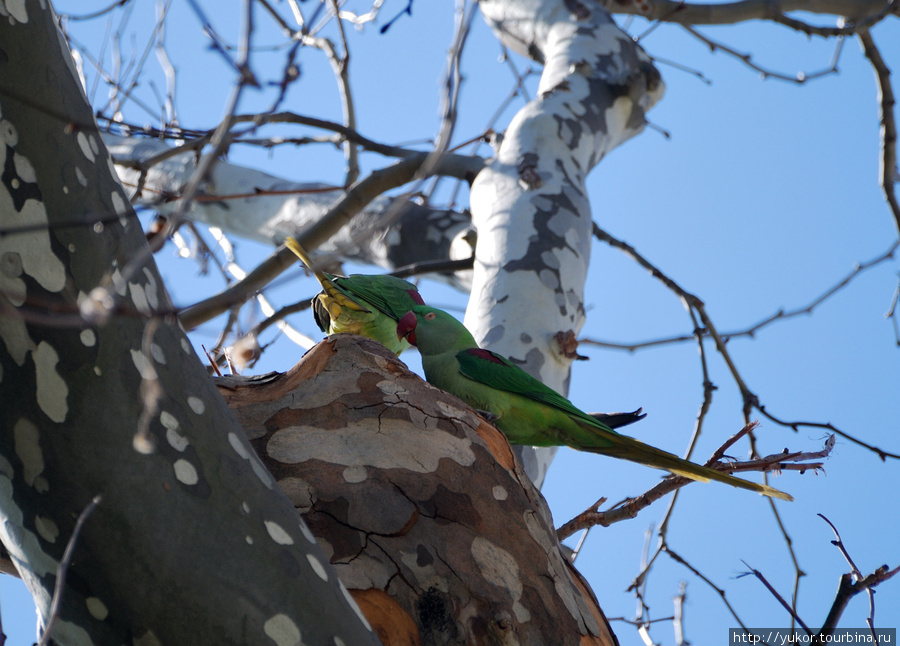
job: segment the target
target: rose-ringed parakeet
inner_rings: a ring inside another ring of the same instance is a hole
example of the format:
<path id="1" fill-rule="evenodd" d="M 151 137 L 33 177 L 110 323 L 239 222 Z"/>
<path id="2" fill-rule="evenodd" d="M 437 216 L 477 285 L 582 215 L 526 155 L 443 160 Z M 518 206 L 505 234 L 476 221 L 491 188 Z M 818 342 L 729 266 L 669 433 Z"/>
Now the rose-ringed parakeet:
<path id="1" fill-rule="evenodd" d="M 716 470 L 689 462 L 674 455 L 613 431 L 609 426 L 577 408 L 567 399 L 524 371 L 505 357 L 479 347 L 464 325 L 447 313 L 434 308 L 417 306 L 401 318 L 397 328 L 397 336 L 405 338 L 419 349 L 427 381 L 439 388 L 459 397 L 475 409 L 490 412 L 495 426 L 505 434 L 511 443 L 539 446 L 567 445 L 575 449 L 607 455 L 661 469 L 698 481 L 714 480 L 784 500 L 793 500 L 791 496 L 771 487 L 740 479 Z"/>
<path id="2" fill-rule="evenodd" d="M 323 272 L 314 266 L 304 250 L 294 238 L 288 237 L 284 244 L 312 271 L 324 290 L 312 299 L 312 307 L 315 320 L 320 329 L 327 334 L 350 333 L 365 336 L 381 343 L 394 353 L 399 354 L 410 346 L 407 341 L 396 336 L 397 321 L 413 307 L 424 303 L 415 285 L 405 280 L 389 275 L 364 275 L 358 274 L 342 277 Z"/>

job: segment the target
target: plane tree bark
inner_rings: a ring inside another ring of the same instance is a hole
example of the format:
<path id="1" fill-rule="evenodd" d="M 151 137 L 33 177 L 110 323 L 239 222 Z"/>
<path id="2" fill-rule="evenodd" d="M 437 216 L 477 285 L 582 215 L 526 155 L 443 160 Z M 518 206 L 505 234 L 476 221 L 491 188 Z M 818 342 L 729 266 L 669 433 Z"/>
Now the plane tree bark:
<path id="1" fill-rule="evenodd" d="M 0 242 L 0 538 L 36 602 L 43 627 L 53 618 L 52 638 L 59 644 L 185 643 L 372 644 L 379 643 L 294 508 L 255 455 L 238 424 L 217 393 L 176 320 L 138 223 L 115 174 L 50 9 L 30 3 L 6 6 L 9 15 L 0 20 L 0 216 L 4 230 Z M 66 562 L 64 554 L 80 515 L 84 525 Z M 61 587 L 58 612 L 49 612 L 56 585 Z"/>
<path id="2" fill-rule="evenodd" d="M 310 526 L 343 581 L 350 588 L 385 644 L 448 644 L 597 645 L 618 643 L 588 586 L 560 550 L 547 504 L 518 463 L 505 437 L 456 398 L 425 383 L 379 343 L 351 335 L 334 335 L 314 347 L 287 373 L 216 379 L 217 385 L 243 425 L 255 449 Z"/>
<path id="3" fill-rule="evenodd" d="M 35 599 L 42 626 L 58 644 L 180 643 L 375 644 L 490 643 L 616 644 L 615 639 L 589 588 L 561 553 L 548 509 L 501 435 L 451 396 L 433 390 L 377 345 L 349 337 L 322 343 L 287 375 L 219 383 L 238 413 L 233 416 L 198 360 L 176 318 L 138 222 L 119 182 L 49 11 L 32 7 L 0 25 L 0 132 L 2 136 L 0 322 L 0 426 L 0 540 Z M 266 465 L 248 444 L 246 428 Z"/>

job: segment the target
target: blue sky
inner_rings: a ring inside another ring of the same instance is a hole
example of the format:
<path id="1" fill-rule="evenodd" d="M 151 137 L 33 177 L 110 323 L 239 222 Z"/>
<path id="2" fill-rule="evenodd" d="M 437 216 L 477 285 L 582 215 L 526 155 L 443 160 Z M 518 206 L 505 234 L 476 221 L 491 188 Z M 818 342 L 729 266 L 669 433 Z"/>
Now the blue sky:
<path id="1" fill-rule="evenodd" d="M 720 331 L 741 330 L 779 311 L 804 307 L 854 269 L 887 251 L 898 235 L 878 184 L 879 131 L 875 79 L 854 38 L 846 41 L 836 73 L 802 85 L 762 78 L 733 57 L 713 52 L 679 27 L 662 25 L 641 41 L 649 54 L 701 72 L 709 84 L 673 66 L 659 63 L 668 91 L 649 118 L 671 138 L 650 129 L 610 154 L 590 175 L 588 183 L 595 222 L 629 244 L 703 302 Z M 826 422 L 888 451 L 900 452 L 900 354 L 886 313 L 898 284 L 897 259 L 864 272 L 812 313 L 777 322 L 749 338 L 734 338 L 728 347 L 745 382 L 772 414 L 781 419 Z M 900 565 L 897 487 L 900 466 L 840 438 L 822 474 L 788 472 L 769 481 L 797 499 L 777 506 L 802 570 L 798 613 L 816 628 L 829 610 L 839 576 L 848 570 L 820 513 L 834 522 L 864 575 L 882 564 Z M 785 627 L 790 619 L 754 577 L 738 577 L 749 565 L 760 570 L 786 598 L 791 594 L 795 569 L 768 502 L 756 495 L 713 484 L 693 484 L 681 492 L 669 529 L 667 543 L 715 583 L 749 626 Z M 419 2 L 383 36 L 369 25 L 360 33 L 348 28 L 352 56 L 350 69 L 362 134 L 388 144 L 428 140 L 438 132 L 440 85 L 453 28 L 453 3 Z M 574 366 L 570 399 L 587 410 L 626 410 L 643 405 L 649 416 L 631 431 L 642 440 L 680 454 L 687 444 L 703 394 L 697 344 L 688 342 L 634 352 L 581 346 L 590 359 Z M 582 337 L 626 344 L 691 333 L 692 324 L 678 298 L 620 252 L 595 241 L 586 298 L 588 318 Z M 182 126 L 211 129 L 220 117 L 234 76 L 221 57 L 211 52 L 187 3 L 175 3 L 166 35 L 168 53 L 178 71 L 177 105 Z M 590 531 L 577 562 L 609 617 L 635 618 L 636 600 L 626 589 L 638 571 L 646 533 L 662 520 L 666 500 L 627 522 Z M 612 502 L 641 492 L 656 482 L 660 472 L 563 448 L 558 454 L 543 491 L 558 526 L 606 495 Z M 686 581 L 685 630 L 692 643 L 722 643 L 734 621 L 716 591 L 664 554 L 655 564 L 644 594 L 651 618 L 669 617 L 681 581 Z M 463 61 L 464 78 L 456 143 L 478 135 L 512 88 L 513 78 L 488 27 L 476 16 Z M 828 67 L 835 43 L 805 37 L 778 26 L 755 22 L 700 31 L 754 57 L 762 65 L 791 74 Z M 341 154 L 323 145 L 270 151 L 233 147 L 228 160 L 299 181 L 341 182 L 344 164 Z M 718 387 L 694 458 L 701 461 L 743 424 L 739 391 L 720 357 L 707 345 L 711 378 Z M 290 91 L 283 108 L 339 121 L 340 110 L 332 72 L 319 51 L 300 50 L 301 79 Z M 219 277 L 198 277 L 195 263 L 179 259 L 170 245 L 156 257 L 177 304 L 186 305 L 221 288 Z M 31 643 L 34 622 L 20 582 L 2 576 L 0 605 L 10 645 Z M 760 452 L 821 449 L 826 433 L 813 427 L 795 432 L 764 419 L 757 436 Z M 876 596 L 876 626 L 900 627 L 900 578 L 881 585 Z M 201 2 L 217 30 L 230 42 L 238 40 L 239 3 Z M 151 3 L 140 3 L 125 31 L 139 35 L 122 43 L 126 59 L 141 52 L 154 16 Z M 900 24 L 896 19 L 872 31 L 888 65 L 900 66 Z M 303 351 L 280 338 L 254 371 L 288 370 Z M 271 297 L 280 305 L 315 293 L 315 284 L 296 271 Z M 466 297 L 427 279 L 420 286 L 426 299 L 461 314 Z M 257 50 L 251 62 L 260 76 L 278 80 L 285 54 Z M 165 85 L 152 53 L 137 95 L 157 107 L 149 77 L 161 94 Z M 96 51 L 106 24 L 102 21 L 71 23 L 73 35 Z M 869 601 L 859 595 L 843 614 L 842 627 L 864 627 Z M 237 260 L 248 270 L 271 249 L 237 240 Z M 254 42 L 261 46 L 282 39 L 259 9 Z M 274 92 L 246 92 L 241 113 L 269 107 Z M 57 11 L 87 13 L 106 2 L 56 2 Z M 657 643 L 674 644 L 671 623 L 662 621 L 650 631 Z M 633 627 L 613 622 L 623 646 L 641 643 Z M 293 316 L 291 323 L 316 339 L 319 335 L 309 315 Z M 211 323 L 194 334 L 195 344 L 211 344 L 219 328 Z M 159 123 L 131 104 L 125 117 L 139 123 Z M 401 11 L 407 3 L 387 0 L 381 21 Z M 372 170 L 390 162 L 366 155 L 365 169 Z M 507 124 L 521 100 L 505 111 L 496 127 Z M 419 361 L 412 351 L 401 357 L 416 371 Z M 93 92 L 95 107 L 104 104 L 105 88 Z M 647 24 L 633 21 L 630 33 L 643 33 Z M 743 458 L 745 443 L 731 452 Z"/>

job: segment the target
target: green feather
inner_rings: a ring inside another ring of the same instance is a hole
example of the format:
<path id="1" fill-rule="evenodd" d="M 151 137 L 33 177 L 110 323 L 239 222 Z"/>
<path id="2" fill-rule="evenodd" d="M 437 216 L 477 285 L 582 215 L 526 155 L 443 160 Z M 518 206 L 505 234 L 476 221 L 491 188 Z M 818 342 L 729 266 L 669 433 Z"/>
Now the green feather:
<path id="1" fill-rule="evenodd" d="M 743 480 L 717 470 L 690 462 L 617 432 L 594 417 L 580 410 L 566 398 L 527 373 L 505 357 L 478 347 L 469 331 L 452 316 L 438 309 L 418 306 L 402 318 L 398 327 L 398 335 L 405 335 L 420 351 L 427 380 L 434 385 L 461 398 L 473 407 L 495 415 L 494 424 L 506 434 L 511 443 L 541 446 L 566 445 L 579 450 L 598 453 L 666 470 L 677 475 L 704 482 L 713 480 L 784 500 L 794 500 L 791 496 L 769 486 Z"/>
<path id="2" fill-rule="evenodd" d="M 397 320 L 413 307 L 423 302 L 415 285 L 405 280 L 390 275 L 367 275 L 357 274 L 344 277 L 327 273 L 316 268 L 301 245 L 293 237 L 287 237 L 285 244 L 317 278 L 323 289 L 312 301 L 313 312 L 317 324 L 326 334 L 350 333 L 362 335 L 380 342 L 397 355 L 410 346 L 407 341 L 397 338 L 396 331 Z"/>

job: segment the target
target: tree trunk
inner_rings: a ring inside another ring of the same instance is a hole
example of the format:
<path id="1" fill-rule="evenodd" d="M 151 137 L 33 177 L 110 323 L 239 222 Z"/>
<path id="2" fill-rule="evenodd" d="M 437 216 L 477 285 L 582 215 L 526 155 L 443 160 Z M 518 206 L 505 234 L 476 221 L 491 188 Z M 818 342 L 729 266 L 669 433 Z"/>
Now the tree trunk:
<path id="1" fill-rule="evenodd" d="M 577 355 L 575 341 L 584 321 L 583 296 L 592 242 L 592 215 L 584 181 L 589 171 L 611 150 L 644 129 L 644 114 L 662 95 L 665 86 L 650 59 L 628 34 L 618 28 L 600 3 L 575 0 L 484 0 L 478 5 L 502 44 L 545 65 L 536 98 L 521 109 L 507 129 L 495 159 L 477 176 L 471 190 L 471 210 L 477 238 L 473 283 L 465 323 L 480 345 L 508 356 L 528 372 L 561 393 L 567 394 L 571 362 Z M 554 450 L 538 449 L 537 463 L 528 470 L 541 483 Z"/>
<path id="2" fill-rule="evenodd" d="M 264 644 L 373 644 L 378 643 L 294 508 L 253 453 L 241 429 L 212 384 L 175 319 L 139 225 L 117 180 L 50 9 L 31 3 L 8 3 L 0 27 L 0 223 L 0 515 L 0 538 L 37 603 L 41 623 L 46 625 L 60 561 L 79 516 L 98 495 L 100 502 L 84 522 L 65 576 L 58 619 L 51 634 L 58 644 Z"/>
<path id="3" fill-rule="evenodd" d="M 249 435 L 258 454 L 296 506 L 385 644 L 472 644 L 573 645 L 618 643 L 588 586 L 561 553 L 547 504 L 522 470 L 504 436 L 456 398 L 423 382 L 381 345 L 361 337 L 338 334 L 317 345 L 288 373 L 215 380 Z"/>

